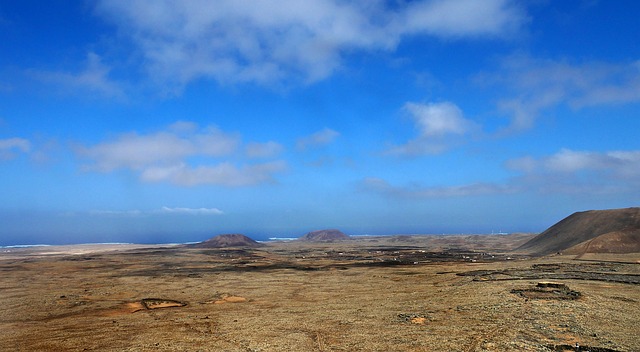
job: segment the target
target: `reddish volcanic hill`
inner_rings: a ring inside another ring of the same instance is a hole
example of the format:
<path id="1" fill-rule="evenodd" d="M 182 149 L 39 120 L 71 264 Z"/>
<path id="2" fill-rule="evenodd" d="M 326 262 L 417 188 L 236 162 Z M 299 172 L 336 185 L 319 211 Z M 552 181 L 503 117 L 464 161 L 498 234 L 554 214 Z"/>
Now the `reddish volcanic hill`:
<path id="1" fill-rule="evenodd" d="M 544 255 L 566 251 L 577 254 L 588 253 L 631 253 L 640 252 L 640 207 L 606 210 L 595 210 L 575 213 L 557 223 L 515 250 L 538 255 Z"/>
<path id="2" fill-rule="evenodd" d="M 350 238 L 349 236 L 340 231 L 336 229 L 329 229 L 325 230 L 321 230 L 315 231 L 310 232 L 303 236 L 299 238 L 299 240 L 306 241 L 333 241 L 346 240 Z"/>
<path id="3" fill-rule="evenodd" d="M 191 247 L 202 248 L 215 248 L 238 247 L 260 247 L 264 245 L 244 235 L 240 234 L 222 234 L 205 241 L 191 245 Z"/>

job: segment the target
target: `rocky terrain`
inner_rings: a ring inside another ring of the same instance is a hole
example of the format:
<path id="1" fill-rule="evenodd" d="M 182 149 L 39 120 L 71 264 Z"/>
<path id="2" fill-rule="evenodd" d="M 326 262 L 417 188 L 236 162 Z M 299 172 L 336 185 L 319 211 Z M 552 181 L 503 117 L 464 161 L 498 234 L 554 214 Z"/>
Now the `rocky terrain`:
<path id="1" fill-rule="evenodd" d="M 415 236 L 367 237 L 335 242 L 279 241 L 257 248 L 131 247 L 106 246 L 78 251 L 74 248 L 13 249 L 0 252 L 0 351 L 17 351 L 343 351 L 575 351 L 576 342 L 585 351 L 640 351 L 637 328 L 640 323 L 640 254 L 607 254 L 607 260 L 580 260 L 574 255 L 531 257 L 511 252 L 534 235 L 517 234 L 489 236 Z"/>

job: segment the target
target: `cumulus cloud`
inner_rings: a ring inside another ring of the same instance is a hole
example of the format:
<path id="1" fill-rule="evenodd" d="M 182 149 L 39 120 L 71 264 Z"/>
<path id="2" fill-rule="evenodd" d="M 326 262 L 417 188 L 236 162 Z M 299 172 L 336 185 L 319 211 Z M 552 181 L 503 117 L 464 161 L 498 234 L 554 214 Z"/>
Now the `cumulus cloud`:
<path id="1" fill-rule="evenodd" d="M 227 186 L 244 186 L 274 181 L 273 174 L 284 170 L 287 166 L 284 161 L 272 161 L 254 164 L 246 163 L 238 166 L 230 161 L 223 159 L 232 157 L 241 145 L 240 137 L 236 134 L 226 133 L 215 127 L 199 128 L 193 123 L 181 121 L 170 126 L 167 130 L 144 135 L 136 133 L 123 134 L 114 139 L 91 146 L 80 146 L 76 148 L 77 154 L 90 161 L 83 167 L 90 171 L 108 172 L 118 169 L 128 169 L 138 173 L 141 180 L 148 182 L 170 182 L 178 185 L 189 186 L 204 184 L 211 184 Z M 197 158 L 200 163 L 193 163 L 192 158 Z"/>
<path id="2" fill-rule="evenodd" d="M 426 104 L 406 103 L 404 109 L 410 113 L 420 130 L 421 136 L 438 136 L 448 134 L 464 134 L 470 130 L 473 123 L 463 117 L 463 113 L 455 104 L 448 102 L 432 103 Z"/>
<path id="3" fill-rule="evenodd" d="M 14 158 L 16 156 L 16 152 L 26 153 L 30 151 L 31 147 L 30 141 L 26 139 L 14 137 L 15 138 L 0 139 L 0 160 L 6 160 Z"/>
<path id="4" fill-rule="evenodd" d="M 360 186 L 365 190 L 381 194 L 385 196 L 396 198 L 423 199 L 431 199 L 457 197 L 478 196 L 482 195 L 511 193 L 516 190 L 512 186 L 489 183 L 476 183 L 464 185 L 442 186 L 436 186 L 432 187 L 415 185 L 405 186 L 395 186 L 380 178 L 367 178 L 362 181 Z"/>
<path id="5" fill-rule="evenodd" d="M 426 104 L 409 102 L 405 104 L 403 110 L 407 112 L 412 120 L 413 120 L 418 131 L 418 136 L 402 145 L 393 147 L 388 150 L 386 154 L 397 155 L 412 155 L 435 154 L 442 153 L 454 145 L 460 142 L 461 138 L 478 128 L 472 120 L 464 118 L 462 110 L 452 102 L 430 103 Z"/>
<path id="6" fill-rule="evenodd" d="M 346 52 L 376 50 L 394 50 L 403 37 L 409 35 L 428 35 L 442 38 L 497 37 L 513 34 L 527 21 L 524 11 L 512 0 L 436 0 L 393 4 L 383 1 L 366 1 L 310 0 L 301 2 L 296 0 L 265 1 L 225 0 L 212 2 L 201 0 L 179 1 L 107 0 L 96 3 L 96 13 L 115 24 L 123 36 L 129 38 L 144 59 L 144 64 L 150 76 L 178 90 L 191 81 L 200 78 L 210 78 L 223 82 L 250 82 L 267 83 L 292 80 L 311 82 L 323 79 L 339 68 Z"/>
<path id="7" fill-rule="evenodd" d="M 340 134 L 340 133 L 334 130 L 327 128 L 325 128 L 308 136 L 303 137 L 297 140 L 296 147 L 299 150 L 304 150 L 310 148 L 319 147 L 327 145 L 333 142 Z"/>
<path id="8" fill-rule="evenodd" d="M 103 63 L 100 56 L 91 52 L 87 56 L 86 68 L 79 72 L 47 71 L 30 70 L 29 72 L 33 77 L 44 82 L 60 87 L 66 92 L 73 94 L 79 91 L 96 93 L 109 98 L 116 98 L 121 99 L 125 97 L 124 92 L 121 86 L 109 77 L 111 69 Z"/>
<path id="9" fill-rule="evenodd" d="M 548 109 L 564 104 L 573 109 L 580 109 L 593 106 L 634 103 L 640 102 L 640 61 L 621 63 L 590 62 L 575 64 L 563 61 L 536 59 L 516 54 L 502 62 L 501 72 L 493 74 L 479 76 L 478 81 L 487 84 L 498 84 L 507 88 L 511 95 L 498 101 L 498 107 L 510 117 L 511 122 L 501 133 L 519 132 L 533 127 L 539 116 Z"/>

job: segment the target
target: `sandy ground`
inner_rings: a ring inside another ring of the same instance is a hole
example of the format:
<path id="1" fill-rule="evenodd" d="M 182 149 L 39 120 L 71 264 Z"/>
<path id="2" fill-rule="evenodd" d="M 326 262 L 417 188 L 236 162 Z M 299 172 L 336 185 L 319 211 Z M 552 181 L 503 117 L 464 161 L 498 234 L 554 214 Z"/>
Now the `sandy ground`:
<path id="1" fill-rule="evenodd" d="M 468 253 L 461 250 L 465 242 L 453 237 L 449 249 L 443 239 L 368 239 L 330 244 L 279 243 L 252 250 L 226 249 L 197 250 L 170 247 L 102 248 L 78 253 L 59 250 L 55 253 L 0 253 L 0 350 L 13 351 L 459 351 L 560 351 L 563 345 L 591 346 L 592 351 L 640 351 L 638 332 L 640 324 L 640 266 L 631 260 L 627 263 L 577 261 L 567 256 L 534 259 L 497 254 L 517 244 L 523 238 L 498 239 L 467 238 Z M 527 299 L 514 291 L 534 288 L 539 280 L 558 280 L 580 294 L 579 299 Z M 495 252 L 486 252 L 489 246 L 497 247 Z"/>

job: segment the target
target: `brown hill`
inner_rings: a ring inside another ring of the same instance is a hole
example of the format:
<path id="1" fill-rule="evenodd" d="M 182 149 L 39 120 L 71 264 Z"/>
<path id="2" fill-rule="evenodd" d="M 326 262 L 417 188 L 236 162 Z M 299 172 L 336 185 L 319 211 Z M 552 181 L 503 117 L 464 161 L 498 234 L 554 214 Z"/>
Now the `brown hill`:
<path id="1" fill-rule="evenodd" d="M 515 250 L 537 255 L 545 255 L 563 251 L 606 234 L 603 238 L 596 240 L 593 246 L 602 252 L 610 251 L 607 246 L 616 244 L 616 253 L 632 253 L 637 243 L 636 231 L 640 231 L 640 207 L 605 210 L 594 210 L 575 213 L 562 220 Z"/>
<path id="2" fill-rule="evenodd" d="M 566 254 L 575 254 L 579 255 L 587 253 L 640 253 L 640 229 L 626 229 L 628 230 L 617 231 L 604 234 L 574 246 L 565 251 Z"/>
<path id="3" fill-rule="evenodd" d="M 310 232 L 299 238 L 299 240 L 306 241 L 336 241 L 349 239 L 350 237 L 342 232 L 336 229 L 329 229 L 325 230 L 321 230 L 315 231 Z"/>
<path id="4" fill-rule="evenodd" d="M 222 234 L 205 241 L 191 245 L 191 247 L 200 248 L 216 248 L 239 247 L 260 247 L 264 245 L 244 235 L 240 234 Z"/>

